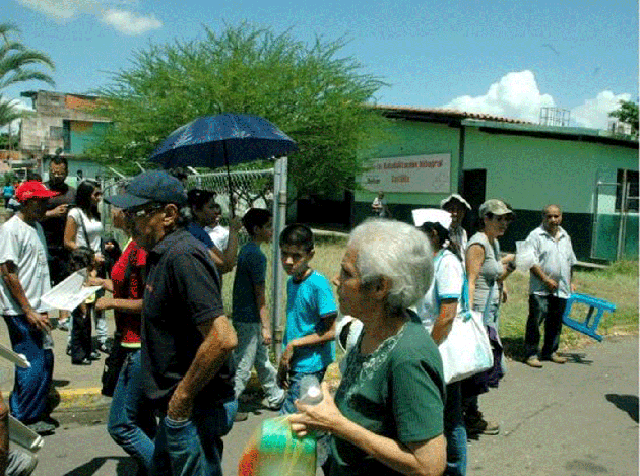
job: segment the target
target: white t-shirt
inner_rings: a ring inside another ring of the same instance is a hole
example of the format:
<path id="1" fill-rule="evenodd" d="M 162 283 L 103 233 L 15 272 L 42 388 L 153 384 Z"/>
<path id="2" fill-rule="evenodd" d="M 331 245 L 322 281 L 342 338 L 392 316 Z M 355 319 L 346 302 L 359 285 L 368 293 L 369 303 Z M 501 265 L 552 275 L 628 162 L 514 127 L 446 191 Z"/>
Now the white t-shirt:
<path id="1" fill-rule="evenodd" d="M 101 236 L 103 232 L 103 226 L 100 220 L 93 218 L 89 218 L 80 208 L 76 207 L 68 211 L 68 217 L 72 218 L 76 223 L 77 227 L 75 242 L 78 246 L 88 247 L 95 253 L 101 253 Z M 83 222 L 86 229 L 86 233 L 89 238 L 90 243 L 88 245 L 85 237 L 85 233 L 82 226 Z"/>
<path id="2" fill-rule="evenodd" d="M 429 289 L 424 297 L 416 304 L 416 312 L 422 321 L 429 333 L 431 333 L 435 322 L 439 315 L 441 303 L 442 299 L 458 299 L 458 314 L 461 310 L 461 298 L 464 279 L 464 274 L 461 262 L 451 251 L 444 249 L 438 253 L 434 259 L 434 279 Z"/>
<path id="3" fill-rule="evenodd" d="M 23 288 L 26 297 L 32 308 L 37 312 L 45 312 L 52 310 L 41 301 L 41 296 L 50 290 L 50 277 L 47 259 L 47 248 L 43 230 L 40 224 L 36 223 L 32 226 L 24 222 L 18 215 L 14 215 L 0 227 L 0 263 L 13 262 L 16 266 L 19 281 Z M 4 309 L 3 314 L 8 315 L 21 315 L 25 313 L 11 294 L 4 281 L 0 279 L 0 295 Z"/>
<path id="4" fill-rule="evenodd" d="M 229 239 L 229 230 L 219 224 L 214 227 L 204 227 L 205 230 L 209 235 L 214 244 L 218 250 L 223 251 L 227 250 Z"/>

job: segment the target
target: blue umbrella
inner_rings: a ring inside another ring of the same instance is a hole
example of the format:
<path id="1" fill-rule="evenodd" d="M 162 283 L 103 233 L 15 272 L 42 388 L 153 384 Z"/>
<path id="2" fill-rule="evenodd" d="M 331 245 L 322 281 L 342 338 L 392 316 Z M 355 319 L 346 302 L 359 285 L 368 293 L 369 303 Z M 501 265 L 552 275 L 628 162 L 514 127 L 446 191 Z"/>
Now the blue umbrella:
<path id="1" fill-rule="evenodd" d="M 233 193 L 229 166 L 254 160 L 283 156 L 298 149 L 297 143 L 264 118 L 248 115 L 226 113 L 221 115 L 200 117 L 174 131 L 150 156 L 150 160 L 168 168 L 183 166 L 192 166 L 215 167 L 226 166 L 229 179 L 231 214 L 235 216 Z"/>
<path id="2" fill-rule="evenodd" d="M 158 163 L 167 168 L 182 166 L 200 166 L 212 168 L 237 164 L 254 160 L 283 156 L 290 152 L 298 150 L 297 143 L 265 119 L 255 116 L 236 114 L 224 114 L 216 116 L 206 116 L 198 118 L 174 131 L 150 156 L 150 160 Z"/>

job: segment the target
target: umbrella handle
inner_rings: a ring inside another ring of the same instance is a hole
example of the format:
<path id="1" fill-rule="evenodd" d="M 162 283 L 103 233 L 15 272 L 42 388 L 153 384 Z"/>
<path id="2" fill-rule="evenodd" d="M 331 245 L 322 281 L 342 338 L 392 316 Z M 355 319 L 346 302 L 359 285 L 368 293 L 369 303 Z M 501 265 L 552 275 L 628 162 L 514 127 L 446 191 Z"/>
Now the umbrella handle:
<path id="1" fill-rule="evenodd" d="M 227 170 L 229 190 L 230 217 L 231 218 L 235 218 L 235 201 L 233 191 L 233 187 L 231 177 L 229 160 L 228 155 L 227 144 L 224 140 L 222 144 L 223 146 L 223 152 L 224 162 L 226 166 Z"/>

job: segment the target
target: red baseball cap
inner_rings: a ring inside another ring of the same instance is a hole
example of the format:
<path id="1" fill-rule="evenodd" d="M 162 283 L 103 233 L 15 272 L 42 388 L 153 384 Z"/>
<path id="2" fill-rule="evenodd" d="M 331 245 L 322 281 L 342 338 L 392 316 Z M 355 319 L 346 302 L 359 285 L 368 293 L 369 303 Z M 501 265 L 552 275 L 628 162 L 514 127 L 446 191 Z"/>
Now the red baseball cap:
<path id="1" fill-rule="evenodd" d="M 23 202 L 29 199 L 35 198 L 44 199 L 59 195 L 59 193 L 48 189 L 42 182 L 36 181 L 26 181 L 19 186 L 15 192 L 15 195 L 18 202 Z"/>

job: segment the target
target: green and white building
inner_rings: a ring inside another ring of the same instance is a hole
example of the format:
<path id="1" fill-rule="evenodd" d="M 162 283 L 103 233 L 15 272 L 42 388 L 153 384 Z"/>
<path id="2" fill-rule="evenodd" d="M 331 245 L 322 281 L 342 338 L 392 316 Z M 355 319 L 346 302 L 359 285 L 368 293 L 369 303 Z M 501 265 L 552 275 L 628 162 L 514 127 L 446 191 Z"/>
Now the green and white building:
<path id="1" fill-rule="evenodd" d="M 389 121 L 388 132 L 380 143 L 361 153 L 373 168 L 358 179 L 366 191 L 356 191 L 351 202 L 351 225 L 357 224 L 371 214 L 371 204 L 378 191 L 383 191 L 394 218 L 410 222 L 412 208 L 438 207 L 440 200 L 454 192 L 462 194 L 474 207 L 473 214 L 485 199 L 500 198 L 512 206 L 518 217 L 501 241 L 502 249 L 515 250 L 515 241 L 524 239 L 531 230 L 540 224 L 541 210 L 545 205 L 553 203 L 560 205 L 564 212 L 563 225 L 571 236 L 578 259 L 615 260 L 619 256 L 638 258 L 638 142 L 602 131 L 582 128 L 544 126 L 496 117 L 450 111 L 384 107 L 383 112 Z M 466 224 L 470 232 L 473 228 L 472 216 Z"/>

